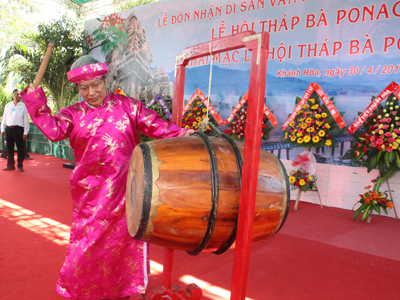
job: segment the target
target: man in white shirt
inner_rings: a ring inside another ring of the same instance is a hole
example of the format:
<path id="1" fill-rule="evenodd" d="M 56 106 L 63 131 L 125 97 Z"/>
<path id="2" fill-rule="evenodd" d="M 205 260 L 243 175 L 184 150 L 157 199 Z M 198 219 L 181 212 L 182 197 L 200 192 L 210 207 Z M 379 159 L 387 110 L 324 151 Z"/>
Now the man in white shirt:
<path id="1" fill-rule="evenodd" d="M 25 106 L 21 101 L 20 93 L 17 88 L 13 92 L 13 101 L 9 103 L 5 106 L 4 111 L 3 117 L 1 125 L 1 135 L 2 137 L 6 136 L 7 142 L 8 158 L 7 167 L 2 171 L 15 170 L 14 149 L 14 142 L 17 146 L 17 151 L 18 155 L 17 164 L 18 171 L 23 172 L 24 170 L 23 168 L 24 152 L 23 142 L 27 140 L 29 129 L 29 119 L 28 112 Z"/>

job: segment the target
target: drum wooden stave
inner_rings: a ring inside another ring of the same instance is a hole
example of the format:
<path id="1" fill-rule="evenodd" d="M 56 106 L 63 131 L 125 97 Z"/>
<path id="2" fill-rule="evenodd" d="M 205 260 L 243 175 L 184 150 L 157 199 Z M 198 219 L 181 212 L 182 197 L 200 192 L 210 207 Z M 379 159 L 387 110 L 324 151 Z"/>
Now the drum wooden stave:
<path id="1" fill-rule="evenodd" d="M 225 252 L 233 243 L 236 235 L 236 226 L 239 202 L 241 159 L 243 155 L 244 144 L 239 142 L 235 143 L 228 137 L 206 137 L 202 134 L 191 136 L 153 141 L 136 146 L 131 156 L 127 182 L 126 212 L 129 232 L 131 236 L 137 239 L 169 248 L 184 250 L 193 255 L 199 254 L 202 250 L 213 251 L 218 254 Z M 281 228 L 287 216 L 290 200 L 288 178 L 284 167 L 277 157 L 261 149 L 252 242 L 270 238 Z"/>

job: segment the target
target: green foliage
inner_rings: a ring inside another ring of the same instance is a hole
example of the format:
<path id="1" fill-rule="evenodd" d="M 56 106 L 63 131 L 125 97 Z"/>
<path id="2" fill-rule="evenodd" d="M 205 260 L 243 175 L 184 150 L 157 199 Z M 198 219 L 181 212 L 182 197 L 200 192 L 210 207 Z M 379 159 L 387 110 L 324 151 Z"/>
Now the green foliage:
<path id="1" fill-rule="evenodd" d="M 325 105 L 321 101 L 317 93 L 314 90 L 307 102 L 297 114 L 294 119 L 284 131 L 285 143 L 293 144 L 293 147 L 304 147 L 309 149 L 319 147 L 336 147 L 338 143 L 335 137 L 336 137 L 344 133 L 345 129 L 346 128 L 340 129 L 335 120 Z M 302 98 L 296 97 L 296 106 Z M 334 99 L 333 97 L 329 99 L 334 105 Z M 340 112 L 340 116 L 344 116 L 344 112 Z"/>
<path id="2" fill-rule="evenodd" d="M 21 83 L 25 86 L 34 81 L 39 68 L 50 41 L 56 42 L 53 50 L 45 73 L 41 84 L 49 92 L 54 104 L 54 110 L 58 112 L 62 108 L 71 104 L 78 100 L 78 92 L 74 85 L 67 80 L 66 74 L 75 60 L 80 57 L 85 39 L 84 32 L 79 30 L 78 24 L 64 15 L 61 19 L 39 24 L 36 33 L 30 32 L 24 36 L 36 46 L 28 48 L 25 44 L 16 43 L 8 49 L 2 61 L 2 68 L 1 79 L 6 82 L 10 74 L 14 73 L 18 75 Z"/>
<path id="3" fill-rule="evenodd" d="M 0 54 L 9 47 L 16 42 L 22 43 L 23 39 L 22 35 L 27 31 L 35 28 L 35 23 L 32 18 L 32 15 L 39 11 L 37 3 L 32 0 L 2 0 L 0 3 Z"/>
<path id="4" fill-rule="evenodd" d="M 112 0 L 113 4 L 115 5 L 116 11 L 121 11 L 144 5 L 155 2 L 159 1 L 157 0 L 128 0 L 124 1 L 116 0 Z"/>
<path id="5" fill-rule="evenodd" d="M 0 86 L 0 117 L 2 117 L 3 116 L 4 108 L 7 103 L 12 101 L 12 97 L 11 94 L 7 94 L 6 92 L 2 86 Z"/>

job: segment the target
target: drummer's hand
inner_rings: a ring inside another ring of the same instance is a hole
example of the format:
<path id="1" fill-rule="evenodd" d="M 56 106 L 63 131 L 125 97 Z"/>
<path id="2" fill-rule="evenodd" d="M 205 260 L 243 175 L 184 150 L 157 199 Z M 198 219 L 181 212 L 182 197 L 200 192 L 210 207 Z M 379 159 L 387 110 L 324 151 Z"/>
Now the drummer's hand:
<path id="1" fill-rule="evenodd" d="M 190 136 L 193 132 L 194 134 L 194 129 L 189 129 L 189 131 L 188 129 L 184 135 L 185 136 Z"/>
<path id="2" fill-rule="evenodd" d="M 30 83 L 27 90 L 27 94 L 28 94 L 36 90 L 36 89 L 32 83 Z M 40 85 L 37 87 L 39 88 L 42 86 Z"/>

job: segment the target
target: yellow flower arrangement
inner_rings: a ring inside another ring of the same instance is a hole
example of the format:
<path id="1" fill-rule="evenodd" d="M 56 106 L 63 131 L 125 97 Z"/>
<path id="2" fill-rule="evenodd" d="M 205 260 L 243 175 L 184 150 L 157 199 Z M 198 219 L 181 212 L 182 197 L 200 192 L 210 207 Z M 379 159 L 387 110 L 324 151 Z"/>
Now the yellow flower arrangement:
<path id="1" fill-rule="evenodd" d="M 301 112 L 299 112 L 285 129 L 283 135 L 286 140 L 286 143 L 291 143 L 294 147 L 302 145 L 301 146 L 309 149 L 317 147 L 335 147 L 337 144 L 337 140 L 333 137 L 343 134 L 346 128 L 340 129 L 338 125 L 328 109 L 321 100 L 316 92 L 314 91 L 306 103 L 302 107 Z M 296 97 L 296 105 L 300 102 L 302 98 Z M 399 142 L 396 147 L 400 147 Z M 342 116 L 345 113 L 341 112 Z M 331 100 L 334 105 L 333 99 Z M 394 145 L 393 140 L 392 147 Z"/>
<path id="2" fill-rule="evenodd" d="M 302 168 L 297 169 L 299 170 L 294 170 L 290 172 L 289 182 L 292 190 L 299 189 L 303 192 L 306 192 L 312 189 L 314 190 L 316 189 L 316 185 L 317 177 L 314 175 L 310 175 L 308 171 L 306 171 Z"/>

